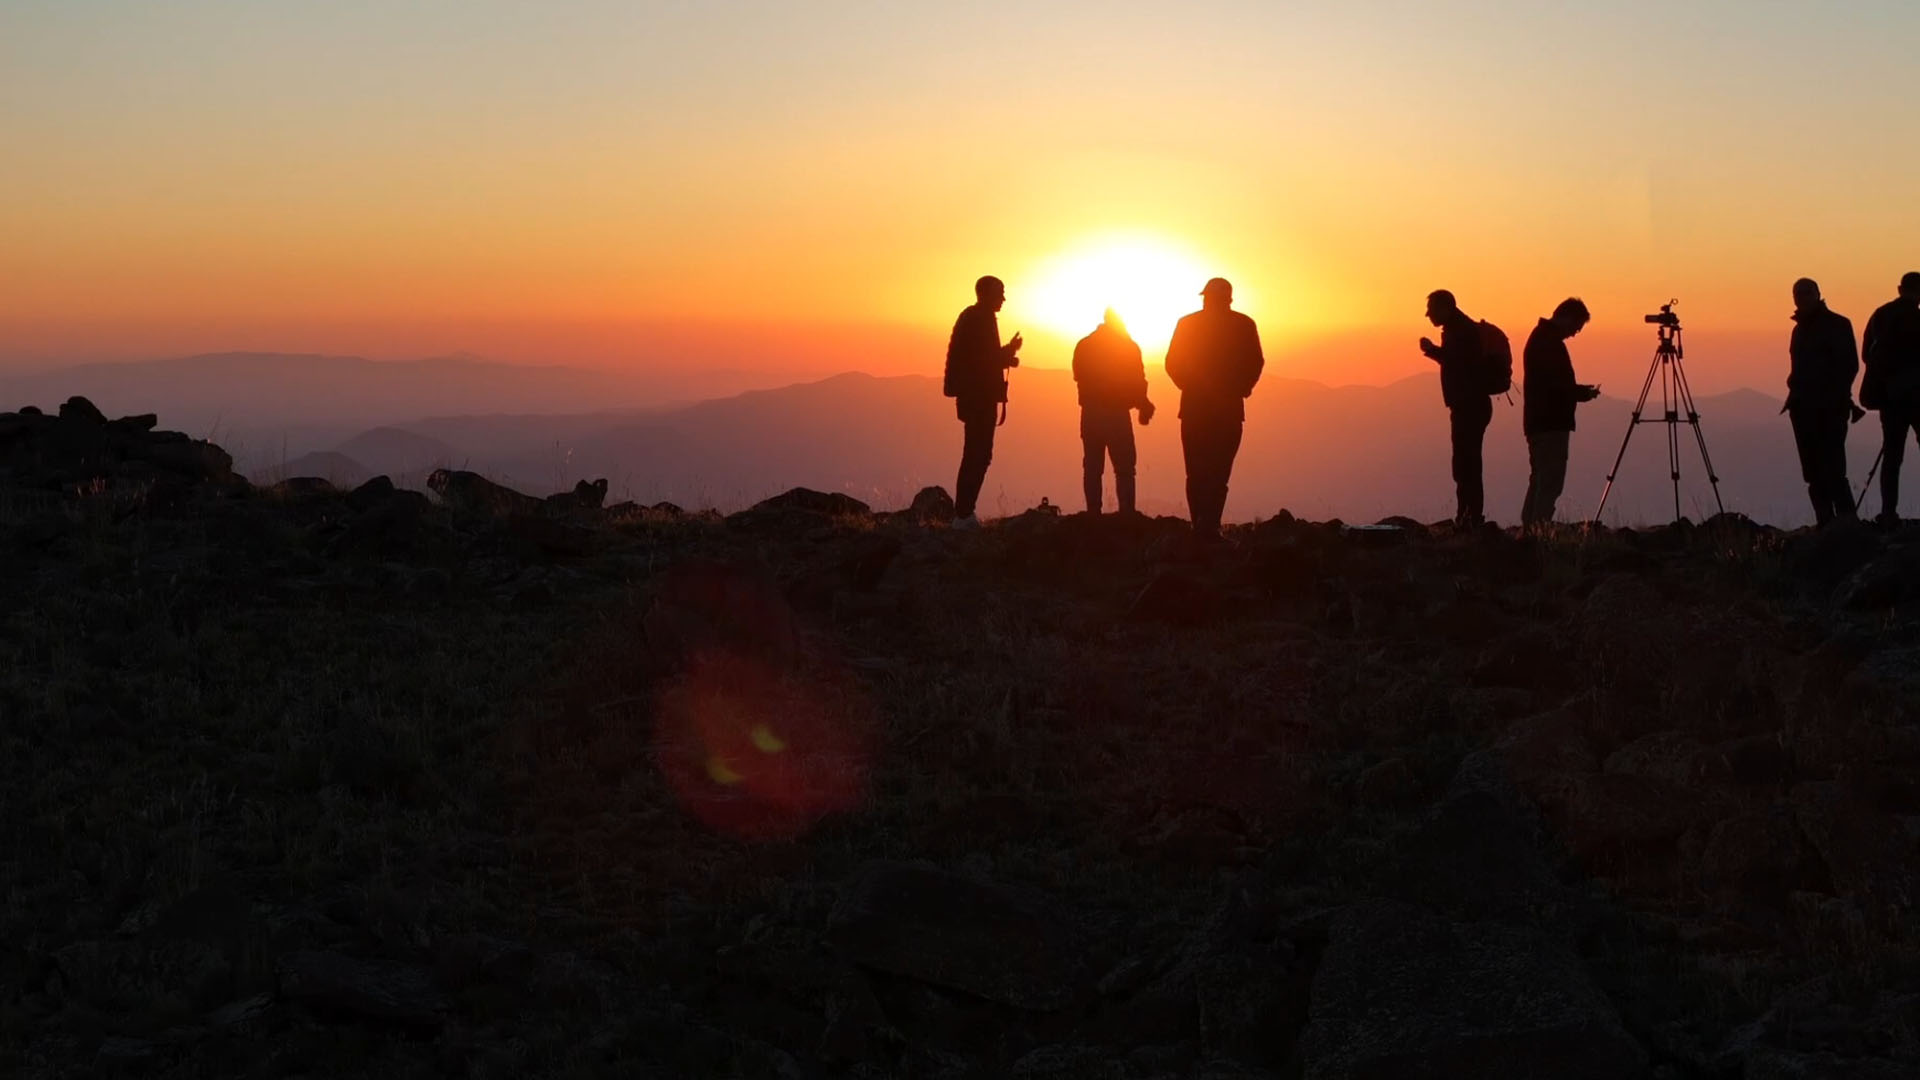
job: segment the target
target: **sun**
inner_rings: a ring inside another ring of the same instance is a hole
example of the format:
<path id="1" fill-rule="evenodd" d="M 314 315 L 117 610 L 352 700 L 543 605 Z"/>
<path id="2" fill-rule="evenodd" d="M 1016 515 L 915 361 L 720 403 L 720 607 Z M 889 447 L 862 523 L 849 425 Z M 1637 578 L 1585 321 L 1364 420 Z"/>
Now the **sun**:
<path id="1" fill-rule="evenodd" d="M 1047 328 L 1073 340 L 1091 331 L 1109 306 L 1117 312 L 1136 341 L 1147 351 L 1164 350 L 1178 318 L 1200 308 L 1199 289 L 1214 274 L 1198 259 L 1165 242 L 1148 238 L 1123 238 L 1095 242 L 1048 259 L 1038 268 L 1030 296 L 1018 305 Z M 1020 291 L 1015 284 L 1009 290 L 1012 300 Z"/>

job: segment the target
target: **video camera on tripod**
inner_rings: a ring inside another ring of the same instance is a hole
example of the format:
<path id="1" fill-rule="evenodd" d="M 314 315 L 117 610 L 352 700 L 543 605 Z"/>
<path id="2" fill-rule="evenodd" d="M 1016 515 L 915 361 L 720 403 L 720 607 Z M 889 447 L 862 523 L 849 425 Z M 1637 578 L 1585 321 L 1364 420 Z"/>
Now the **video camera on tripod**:
<path id="1" fill-rule="evenodd" d="M 1672 484 L 1676 522 L 1682 516 L 1679 424 L 1690 426 L 1719 512 L 1724 512 L 1716 473 L 1709 454 L 1690 385 L 1683 366 L 1684 352 L 1680 319 L 1673 309 L 1678 303 L 1677 297 L 1662 305 L 1658 313 L 1644 316 L 1645 323 L 1657 326 L 1658 343 L 1647 375 L 1593 519 L 1598 520 L 1604 511 L 1634 431 L 1642 423 L 1663 423 L 1667 429 L 1666 445 L 1669 475 Z M 1657 382 L 1663 393 L 1658 416 L 1647 417 L 1649 395 Z"/>
<path id="2" fill-rule="evenodd" d="M 1658 313 L 1644 316 L 1644 321 L 1648 324 L 1653 324 L 1676 330 L 1680 328 L 1679 316 L 1671 310 L 1679 302 L 1675 299 L 1662 305 Z"/>

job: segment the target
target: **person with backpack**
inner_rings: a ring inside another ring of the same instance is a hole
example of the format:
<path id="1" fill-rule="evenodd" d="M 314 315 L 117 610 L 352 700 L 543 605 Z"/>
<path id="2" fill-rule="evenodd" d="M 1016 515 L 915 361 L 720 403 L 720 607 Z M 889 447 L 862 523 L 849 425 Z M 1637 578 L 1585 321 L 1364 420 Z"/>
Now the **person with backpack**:
<path id="1" fill-rule="evenodd" d="M 1088 514 L 1101 513 L 1104 469 L 1111 456 L 1119 513 L 1135 513 L 1135 474 L 1137 458 L 1131 411 L 1138 408 L 1141 425 L 1149 423 L 1155 409 L 1147 397 L 1147 384 L 1141 351 L 1114 310 L 1107 309 L 1102 323 L 1076 345 L 1071 364 L 1081 410 L 1080 429 L 1083 448 L 1083 484 Z"/>
<path id="2" fill-rule="evenodd" d="M 1460 309 L 1452 292 L 1442 289 L 1429 294 L 1425 317 L 1443 332 L 1440 345 L 1423 336 L 1419 344 L 1425 355 L 1439 364 L 1443 399 L 1449 411 L 1452 449 L 1452 474 L 1456 488 L 1456 525 L 1468 529 L 1484 523 L 1483 443 L 1492 418 L 1492 396 L 1507 393 L 1511 385 L 1511 350 L 1505 335 L 1490 323 L 1474 320 Z"/>
<path id="3" fill-rule="evenodd" d="M 1863 335 L 1862 354 L 1865 370 L 1859 386 L 1859 406 L 1880 412 L 1883 439 L 1880 484 L 1882 508 L 1878 520 L 1883 524 L 1898 525 L 1899 480 L 1909 431 L 1920 435 L 1920 272 L 1909 272 L 1900 279 L 1897 298 L 1878 308 L 1868 321 Z"/>
<path id="4" fill-rule="evenodd" d="M 1530 477 L 1521 517 L 1523 528 L 1537 528 L 1553 522 L 1556 501 L 1563 490 L 1577 405 L 1598 397 L 1598 387 L 1577 383 L 1566 341 L 1581 332 L 1590 320 L 1589 310 L 1578 297 L 1561 301 L 1550 317 L 1541 319 L 1529 337 L 1523 351 L 1523 426 L 1528 446 Z"/>
<path id="5" fill-rule="evenodd" d="M 1818 525 L 1856 518 L 1855 503 L 1847 472 L 1845 447 L 1850 419 L 1854 419 L 1853 385 L 1860 366 L 1851 320 L 1829 309 L 1815 281 L 1803 277 L 1792 286 L 1796 309 L 1790 343 L 1789 393 L 1781 411 L 1789 415 L 1803 473 Z"/>
<path id="6" fill-rule="evenodd" d="M 946 356 L 943 390 L 945 396 L 956 399 L 956 415 L 964 427 L 963 450 L 955 490 L 956 529 L 977 529 L 976 503 L 991 461 L 996 427 L 1004 421 L 1004 406 L 1007 400 L 1007 369 L 1018 366 L 1022 337 L 1017 333 L 1005 345 L 1000 342 L 996 316 L 1005 301 L 1005 284 L 995 276 L 982 276 L 975 284 L 976 302 L 962 311 L 952 330 Z"/>
<path id="7" fill-rule="evenodd" d="M 1202 288 L 1203 309 L 1182 317 L 1177 323 L 1164 360 L 1168 377 L 1182 393 L 1179 413 L 1189 509 L 1196 540 L 1218 541 L 1232 467 L 1242 440 L 1245 403 L 1263 372 L 1264 358 L 1254 319 L 1231 309 L 1232 287 L 1224 278 L 1213 278 Z"/>

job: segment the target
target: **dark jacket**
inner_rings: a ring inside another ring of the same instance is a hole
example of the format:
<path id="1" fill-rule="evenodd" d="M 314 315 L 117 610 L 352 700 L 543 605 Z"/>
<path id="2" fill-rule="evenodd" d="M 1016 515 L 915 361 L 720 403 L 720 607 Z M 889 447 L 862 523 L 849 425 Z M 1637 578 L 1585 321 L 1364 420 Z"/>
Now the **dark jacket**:
<path id="1" fill-rule="evenodd" d="M 1449 409 L 1485 407 L 1490 399 L 1483 386 L 1485 352 L 1481 331 L 1475 320 L 1457 309 L 1442 325 L 1439 361 L 1443 399 Z"/>
<path id="2" fill-rule="evenodd" d="M 1920 406 L 1920 303 L 1904 299 L 1898 299 L 1878 308 L 1868 321 L 1864 332 L 1861 351 L 1865 371 L 1860 384 L 1860 404 L 1867 409 L 1912 409 Z"/>
<path id="3" fill-rule="evenodd" d="M 1245 314 L 1228 309 L 1202 310 L 1179 319 L 1167 350 L 1165 365 L 1169 379 L 1182 391 L 1179 417 L 1237 422 L 1244 421 L 1244 399 L 1250 395 L 1264 368 L 1264 358 L 1255 322 Z"/>
<path id="4" fill-rule="evenodd" d="M 1548 319 L 1541 319 L 1527 340 L 1523 355 L 1523 427 L 1526 434 L 1574 431 L 1576 407 L 1579 401 L 1578 388 L 1565 337 Z"/>
<path id="5" fill-rule="evenodd" d="M 1793 408 L 1845 408 L 1852 400 L 1853 383 L 1860 366 L 1852 324 L 1846 317 L 1831 311 L 1823 301 L 1792 316 L 1796 324 L 1791 336 L 1787 407 Z"/>
<path id="6" fill-rule="evenodd" d="M 1005 369 L 1009 366 L 1009 358 L 999 339 L 996 313 L 977 304 L 963 310 L 954 325 L 947 350 L 944 391 L 947 396 L 974 403 L 1006 401 Z"/>
<path id="7" fill-rule="evenodd" d="M 1123 411 L 1140 406 L 1147 400 L 1147 385 L 1141 349 L 1132 339 L 1103 323 L 1077 344 L 1073 355 L 1072 370 L 1077 386 L 1079 403 L 1082 407 Z"/>

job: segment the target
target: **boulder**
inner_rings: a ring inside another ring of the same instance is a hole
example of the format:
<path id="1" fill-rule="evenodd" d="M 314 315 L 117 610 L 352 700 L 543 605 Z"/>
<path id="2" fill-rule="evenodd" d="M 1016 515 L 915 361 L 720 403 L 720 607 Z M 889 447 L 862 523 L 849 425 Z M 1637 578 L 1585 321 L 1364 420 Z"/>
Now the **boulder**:
<path id="1" fill-rule="evenodd" d="M 58 412 L 60 419 L 88 424 L 98 424 L 103 425 L 108 422 L 107 417 L 88 399 L 82 396 L 73 396 L 60 406 Z"/>
<path id="2" fill-rule="evenodd" d="M 592 482 L 580 480 L 571 491 L 554 494 L 546 497 L 544 503 L 550 508 L 558 510 L 574 510 L 578 509 L 597 510 L 602 508 L 608 491 L 608 482 L 604 477 Z"/>
<path id="3" fill-rule="evenodd" d="M 152 413 L 123 416 L 109 422 L 108 426 L 120 432 L 132 434 L 143 433 L 151 431 L 157 426 L 157 415 Z"/>
<path id="4" fill-rule="evenodd" d="M 826 516 L 863 516 L 872 514 L 867 504 L 842 493 L 817 491 L 805 488 L 794 488 L 783 493 L 764 500 L 752 507 L 751 512 L 789 511 Z"/>
<path id="5" fill-rule="evenodd" d="M 930 486 L 922 489 L 915 495 L 907 511 L 908 516 L 922 523 L 943 523 L 953 521 L 956 515 L 956 509 L 952 498 L 944 488 L 937 486 Z"/>
<path id="6" fill-rule="evenodd" d="M 434 470 L 428 477 L 427 486 L 448 506 L 458 511 L 499 516 L 534 513 L 540 507 L 541 501 L 496 483 L 476 473 L 442 468 Z"/>
<path id="7" fill-rule="evenodd" d="M 1455 923 L 1407 905 L 1380 902 L 1355 906 L 1336 919 L 1313 982 L 1309 1022 L 1303 1041 L 1304 1077 L 1308 1080 L 1414 1080 L 1494 1075 L 1509 1080 L 1611 1080 L 1640 1074 L 1648 1061 L 1644 1050 L 1627 1034 L 1608 999 L 1595 987 L 1578 956 L 1539 933 L 1522 927 L 1480 922 Z"/>
<path id="8" fill-rule="evenodd" d="M 443 1024 L 448 1003 L 426 969 L 384 961 L 360 959 L 330 952 L 308 950 L 291 954 L 281 962 L 280 988 L 283 996 L 329 1016 L 386 1022 L 407 1027 L 434 1028 Z"/>
<path id="9" fill-rule="evenodd" d="M 1792 788 L 1789 799 L 1802 832 L 1828 868 L 1836 895 L 1852 899 L 1883 925 L 1909 921 L 1920 886 L 1913 869 L 1912 846 L 1894 816 L 1874 811 L 1839 782 L 1801 783 Z"/>
<path id="10" fill-rule="evenodd" d="M 875 861 L 860 868 L 831 915 L 828 937 L 846 958 L 860 966 L 1030 1011 L 1053 1011 L 1067 1007 L 1091 991 L 1093 980 L 1073 927 L 1043 901 L 1006 888 L 920 865 Z"/>

